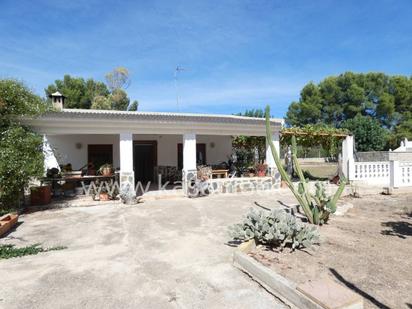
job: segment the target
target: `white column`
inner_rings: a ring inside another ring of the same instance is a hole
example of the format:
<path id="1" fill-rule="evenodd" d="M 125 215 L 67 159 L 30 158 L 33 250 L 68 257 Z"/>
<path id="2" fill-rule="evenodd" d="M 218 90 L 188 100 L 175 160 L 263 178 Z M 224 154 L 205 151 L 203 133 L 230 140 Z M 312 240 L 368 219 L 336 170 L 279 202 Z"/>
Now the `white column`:
<path id="1" fill-rule="evenodd" d="M 342 143 L 342 172 L 344 176 L 348 179 L 350 178 L 349 169 L 353 170 L 353 167 L 349 167 L 349 163 L 350 164 L 354 162 L 354 137 L 350 135 L 348 135 Z"/>
<path id="2" fill-rule="evenodd" d="M 345 176 L 347 180 L 351 181 L 355 180 L 355 162 L 353 158 L 351 158 L 347 160 L 347 176 Z"/>
<path id="3" fill-rule="evenodd" d="M 133 133 L 120 133 L 120 188 L 123 185 L 130 184 L 134 187 L 134 178 L 133 155 Z"/>
<path id="4" fill-rule="evenodd" d="M 266 163 L 270 169 L 271 166 L 272 168 L 277 166 L 276 165 L 274 158 L 272 154 L 271 149 L 268 142 L 266 140 Z M 277 130 L 272 136 L 272 141 L 279 156 L 280 156 L 280 148 L 279 137 L 279 133 Z"/>
<path id="5" fill-rule="evenodd" d="M 197 175 L 196 158 L 196 134 L 192 133 L 187 133 L 183 135 L 183 161 L 182 180 L 183 190 L 187 196 L 189 192 L 189 185 L 191 180 L 195 179 Z"/>
<path id="6" fill-rule="evenodd" d="M 269 143 L 266 140 L 266 163 L 268 167 L 268 175 L 272 177 L 273 177 L 273 185 L 279 186 L 277 185 L 280 184 L 280 174 L 276 166 L 275 160 L 272 153 Z M 272 135 L 272 141 L 277 152 L 280 158 L 280 137 L 279 130 L 276 129 L 274 133 Z"/>
<path id="7" fill-rule="evenodd" d="M 187 171 L 192 170 L 196 170 L 196 134 L 192 133 L 188 133 L 183 135 L 183 170 Z"/>
<path id="8" fill-rule="evenodd" d="M 397 161 L 391 160 L 390 163 L 389 170 L 390 184 L 390 188 L 398 188 L 401 182 L 401 171 L 399 163 L 399 161 Z"/>

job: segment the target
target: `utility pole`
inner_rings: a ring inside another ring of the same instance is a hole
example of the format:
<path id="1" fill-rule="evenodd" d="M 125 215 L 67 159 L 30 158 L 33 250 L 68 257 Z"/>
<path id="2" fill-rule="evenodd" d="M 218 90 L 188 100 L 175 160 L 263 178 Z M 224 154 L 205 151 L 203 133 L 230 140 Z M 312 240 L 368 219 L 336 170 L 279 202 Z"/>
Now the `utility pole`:
<path id="1" fill-rule="evenodd" d="M 174 76 L 175 85 L 176 95 L 176 103 L 178 113 L 180 111 L 179 102 L 178 85 L 178 73 L 185 70 L 185 69 L 179 66 L 178 65 L 175 69 Z"/>

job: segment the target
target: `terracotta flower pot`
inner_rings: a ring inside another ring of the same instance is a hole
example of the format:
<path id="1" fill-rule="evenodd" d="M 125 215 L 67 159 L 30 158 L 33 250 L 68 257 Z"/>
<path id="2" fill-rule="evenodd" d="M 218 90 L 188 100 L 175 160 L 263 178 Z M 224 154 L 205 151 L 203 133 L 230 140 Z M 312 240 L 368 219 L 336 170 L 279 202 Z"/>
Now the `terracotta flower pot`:
<path id="1" fill-rule="evenodd" d="M 102 201 L 109 201 L 110 199 L 109 194 L 107 193 L 100 193 L 99 196 L 99 200 Z"/>
<path id="2" fill-rule="evenodd" d="M 40 186 L 36 187 L 33 187 L 30 189 L 31 193 L 30 197 L 31 201 L 31 205 L 45 205 L 50 203 L 51 201 L 51 191 L 50 186 Z"/>
<path id="3" fill-rule="evenodd" d="M 258 171 L 257 174 L 258 177 L 262 177 L 266 176 L 266 171 Z"/>

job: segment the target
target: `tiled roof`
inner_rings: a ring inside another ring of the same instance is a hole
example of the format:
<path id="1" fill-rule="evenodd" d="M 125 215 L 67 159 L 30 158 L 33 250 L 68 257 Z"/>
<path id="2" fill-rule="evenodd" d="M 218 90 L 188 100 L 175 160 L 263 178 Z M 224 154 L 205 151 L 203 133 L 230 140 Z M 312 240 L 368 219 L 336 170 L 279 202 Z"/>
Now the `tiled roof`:
<path id="1" fill-rule="evenodd" d="M 128 111 L 104 110 L 76 109 L 63 109 L 63 111 L 49 112 L 39 118 L 86 119 L 108 119 L 115 120 L 115 119 L 156 121 L 165 122 L 191 122 L 214 123 L 227 123 L 250 124 L 263 124 L 265 120 L 262 118 L 258 118 L 230 115 L 208 114 L 182 113 L 156 112 Z M 270 123 L 279 125 L 283 124 L 283 119 L 272 118 Z"/>

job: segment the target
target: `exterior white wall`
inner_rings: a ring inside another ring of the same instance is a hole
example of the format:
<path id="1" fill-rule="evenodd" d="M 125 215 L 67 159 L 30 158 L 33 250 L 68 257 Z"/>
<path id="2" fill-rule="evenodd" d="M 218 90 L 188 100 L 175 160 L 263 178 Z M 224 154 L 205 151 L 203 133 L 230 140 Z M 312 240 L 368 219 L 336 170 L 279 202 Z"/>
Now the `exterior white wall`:
<path id="1" fill-rule="evenodd" d="M 215 136 L 207 135 L 209 136 L 201 135 L 197 135 L 197 143 L 206 143 L 206 158 L 207 164 L 217 164 L 223 161 L 228 161 L 228 160 L 232 153 L 232 136 Z M 214 147 L 211 145 L 214 144 Z"/>
<path id="2" fill-rule="evenodd" d="M 120 168 L 119 149 L 119 134 L 115 135 L 88 135 L 48 135 L 47 137 L 57 159 L 60 164 L 72 163 L 73 169 L 78 169 L 87 164 L 87 144 L 113 144 L 113 164 L 114 168 Z M 158 165 L 177 166 L 177 143 L 183 143 L 183 135 L 143 135 L 133 134 L 133 140 L 153 140 L 157 141 L 158 159 Z M 217 164 L 223 161 L 227 161 L 232 152 L 232 136 L 219 136 L 215 135 L 211 136 L 201 135 L 196 135 L 196 143 L 206 143 L 206 156 L 207 164 Z M 79 150 L 75 145 L 81 143 L 81 147 Z"/>
<path id="3" fill-rule="evenodd" d="M 87 164 L 88 150 L 88 144 L 113 144 L 113 168 L 120 168 L 119 149 L 119 135 L 48 135 L 47 137 L 59 164 L 66 164 L 71 163 L 74 170 L 77 170 Z M 80 148 L 75 147 L 78 143 L 82 144 Z"/>

